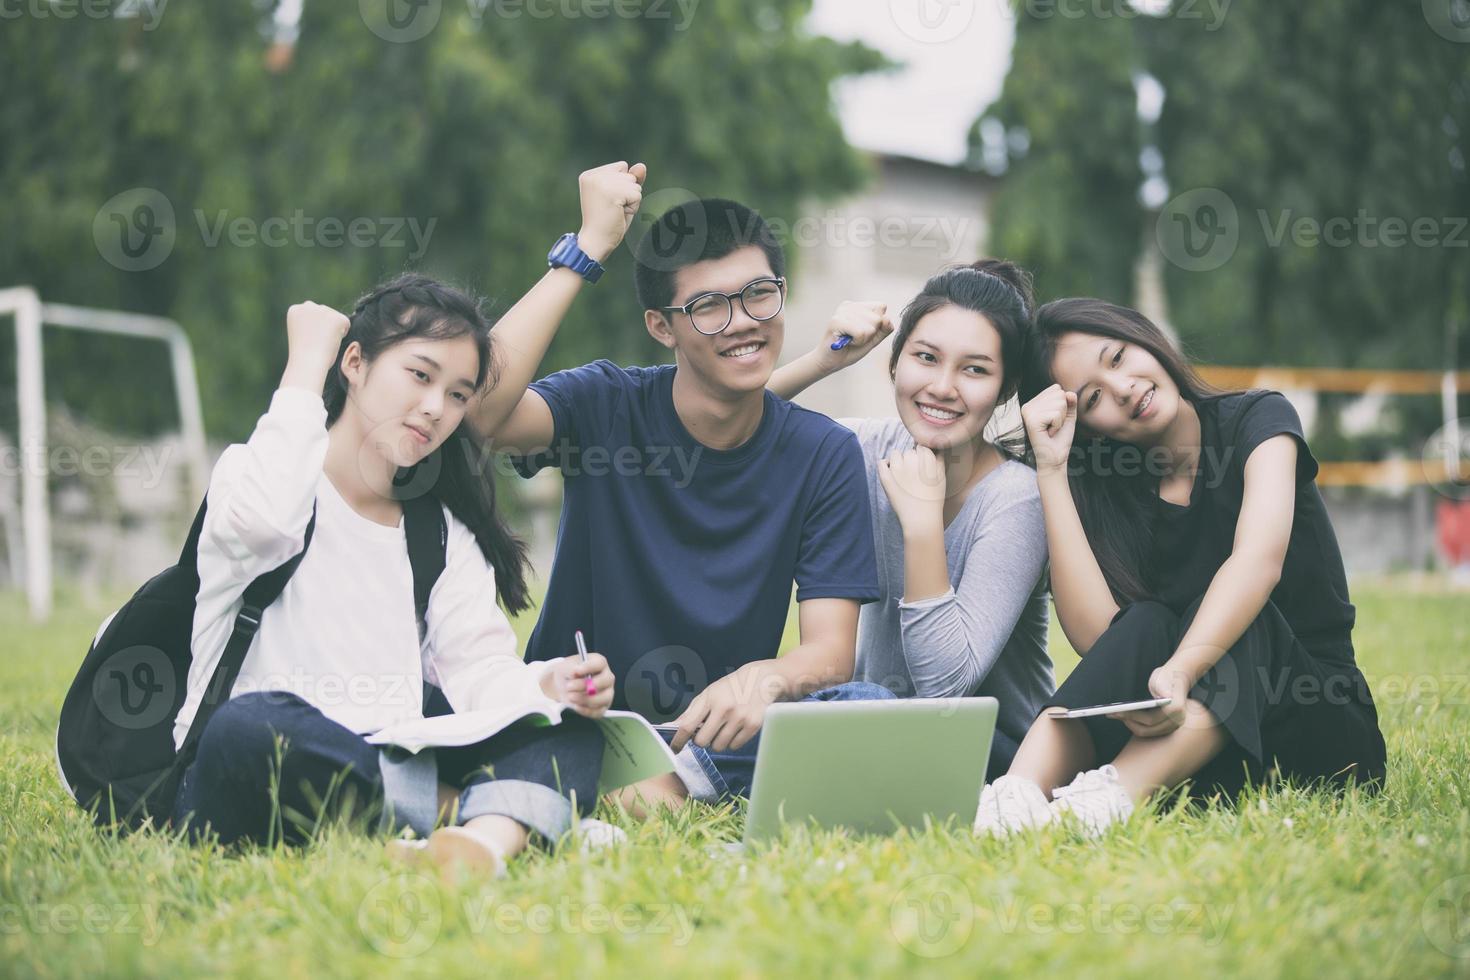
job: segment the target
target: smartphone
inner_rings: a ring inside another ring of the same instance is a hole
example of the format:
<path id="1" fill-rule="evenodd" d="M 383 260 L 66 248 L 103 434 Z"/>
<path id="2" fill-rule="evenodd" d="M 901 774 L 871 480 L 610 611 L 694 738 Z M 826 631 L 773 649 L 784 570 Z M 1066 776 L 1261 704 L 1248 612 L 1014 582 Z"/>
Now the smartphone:
<path id="1" fill-rule="evenodd" d="M 1121 702 L 1071 709 L 1058 706 L 1054 706 L 1047 709 L 1048 716 L 1053 718 L 1072 719 L 1152 709 L 1170 704 L 1172 699 L 1165 697 L 1137 701 Z"/>

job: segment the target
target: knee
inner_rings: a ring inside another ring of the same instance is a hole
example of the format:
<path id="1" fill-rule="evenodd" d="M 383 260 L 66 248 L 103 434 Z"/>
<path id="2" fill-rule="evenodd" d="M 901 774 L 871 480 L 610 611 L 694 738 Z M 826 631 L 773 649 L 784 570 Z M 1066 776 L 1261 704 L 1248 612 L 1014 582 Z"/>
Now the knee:
<path id="1" fill-rule="evenodd" d="M 278 735 L 289 736 L 290 726 L 285 723 L 284 713 L 289 712 L 296 701 L 305 704 L 297 695 L 280 692 L 251 692 L 229 700 L 218 708 L 210 718 L 199 740 L 196 759 L 205 768 L 220 771 L 232 762 L 268 760 L 274 756 Z"/>
<path id="2" fill-rule="evenodd" d="M 896 699 L 896 695 L 885 687 L 868 682 L 854 681 L 834 686 L 815 693 L 808 698 L 829 701 L 855 701 Z"/>
<path id="3" fill-rule="evenodd" d="M 1152 600 L 1141 600 L 1128 605 L 1117 615 L 1108 631 L 1122 630 L 1130 633 L 1167 634 L 1177 631 L 1180 621 L 1179 616 L 1164 603 Z"/>

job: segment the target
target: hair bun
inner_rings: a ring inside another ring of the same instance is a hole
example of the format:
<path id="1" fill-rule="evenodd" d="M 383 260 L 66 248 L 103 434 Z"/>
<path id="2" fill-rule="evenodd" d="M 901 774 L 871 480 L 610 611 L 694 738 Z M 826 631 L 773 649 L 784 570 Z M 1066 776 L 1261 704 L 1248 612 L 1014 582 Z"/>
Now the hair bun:
<path id="1" fill-rule="evenodd" d="M 1030 273 L 1009 260 L 985 258 L 971 264 L 966 268 L 996 277 L 1010 285 L 1020 296 L 1028 313 L 1035 309 L 1032 277 Z"/>

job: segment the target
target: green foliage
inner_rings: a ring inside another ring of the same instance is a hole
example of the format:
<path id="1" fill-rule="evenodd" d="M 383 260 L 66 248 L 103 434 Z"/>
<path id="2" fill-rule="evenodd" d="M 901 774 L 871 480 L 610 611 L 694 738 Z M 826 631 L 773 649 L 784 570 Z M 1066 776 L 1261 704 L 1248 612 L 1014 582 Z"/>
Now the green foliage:
<path id="1" fill-rule="evenodd" d="M 1470 49 L 1431 30 L 1429 14 L 1453 0 L 1299 4 L 1249 0 L 1220 4 L 1176 0 L 1162 17 L 1140 16 L 1121 1 L 1113 4 L 1026 4 L 1003 97 L 989 113 L 1031 144 L 1025 153 L 1014 152 L 996 204 L 993 251 L 1035 266 L 1043 298 L 1082 293 L 1131 302 L 1131 269 L 1141 242 L 1152 240 L 1156 218 L 1138 200 L 1139 152 L 1145 143 L 1158 146 L 1171 196 L 1204 187 L 1222 190 L 1237 209 L 1240 244 L 1224 265 L 1201 272 L 1164 264 L 1170 317 L 1189 347 L 1204 360 L 1220 363 L 1439 368 L 1444 364 L 1446 322 L 1470 320 L 1470 231 L 1453 224 L 1469 215 Z M 1148 134 L 1139 131 L 1131 76 L 1140 71 L 1156 77 L 1166 92 L 1161 118 Z M 1387 219 L 1434 219 L 1438 238 L 1433 244 L 1391 244 L 1380 224 Z M 1339 247 L 1296 235 L 1294 225 L 1302 217 L 1322 225 L 1335 218 L 1354 223 Z"/>
<path id="2" fill-rule="evenodd" d="M 1470 50 L 1431 31 L 1425 12 L 1434 3 L 1358 0 L 1329 6 L 1238 0 L 1213 32 L 1205 20 L 1172 16 L 1138 21 L 1149 67 L 1169 93 L 1156 131 L 1172 193 L 1213 186 L 1228 193 L 1239 213 L 1240 243 L 1233 257 L 1219 270 L 1203 273 L 1165 266 L 1171 316 L 1183 337 L 1210 360 L 1226 363 L 1268 363 L 1433 369 L 1443 366 L 1446 322 L 1470 316 L 1470 229 L 1455 230 L 1444 219 L 1470 216 L 1470 183 L 1465 170 L 1470 133 Z M 1429 245 L 1384 232 L 1385 219 L 1432 219 L 1438 227 Z M 1309 228 L 1338 218 L 1333 240 L 1316 243 Z M 1304 217 L 1307 235 L 1291 230 Z"/>
<path id="3" fill-rule="evenodd" d="M 851 192 L 865 178 L 861 160 L 843 141 L 828 93 L 833 79 L 880 65 L 873 51 L 808 35 L 801 27 L 811 0 L 754 0 L 742 4 L 642 2 L 643 17 L 536 17 L 529 5 L 444 3 L 437 26 L 419 41 L 390 44 L 368 29 L 356 3 L 307 0 L 288 67 L 271 69 L 272 4 L 168 4 L 151 30 L 143 19 L 9 18 L 0 34 L 0 167 L 6 234 L 0 237 L 0 285 L 32 284 L 46 300 L 170 315 L 182 323 L 195 344 L 209 431 L 214 438 L 241 439 L 264 406 L 285 359 L 284 309 L 302 298 L 346 308 L 377 281 L 411 266 L 477 288 L 502 312 L 541 274 L 551 241 L 578 224 L 576 174 L 613 159 L 647 162 L 650 197 L 669 187 L 738 197 L 769 213 L 792 217 L 801 201 Z M 48 394 L 117 429 L 155 431 L 173 424 L 164 358 L 142 345 L 48 332 Z M 657 359 L 633 295 L 629 248 L 611 258 L 607 280 L 576 307 L 553 348 L 547 370 L 606 356 L 625 363 Z M 134 187 L 154 188 L 174 206 L 178 238 L 165 261 L 147 271 L 122 271 L 104 259 L 93 237 L 94 218 L 112 195 Z M 299 222 L 283 247 L 231 243 L 229 220 Z M 371 243 L 330 245 L 325 219 L 373 221 Z M 428 235 L 422 256 L 408 226 L 390 244 L 391 222 L 409 219 Z M 14 377 L 8 346 L 0 345 L 0 377 Z"/>
<path id="4" fill-rule="evenodd" d="M 1044 4 L 1021 4 L 1017 12 L 1017 40 L 1002 96 L 972 130 L 971 143 L 978 144 L 985 119 L 997 120 L 1006 130 L 1009 164 L 995 202 L 989 252 L 1018 262 L 1034 272 L 1039 300 L 1090 294 L 1124 302 L 1131 297 L 1133 262 L 1144 221 L 1137 202 L 1138 158 L 1142 135 L 1135 111 L 1131 73 L 1137 58 L 1131 23 L 1119 19 L 1060 17 Z"/>

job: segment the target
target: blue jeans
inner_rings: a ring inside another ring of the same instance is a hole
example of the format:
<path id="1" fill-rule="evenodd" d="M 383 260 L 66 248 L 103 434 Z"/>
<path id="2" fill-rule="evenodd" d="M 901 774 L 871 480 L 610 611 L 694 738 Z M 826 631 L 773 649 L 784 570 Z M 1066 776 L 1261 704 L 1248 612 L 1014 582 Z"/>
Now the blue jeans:
<path id="1" fill-rule="evenodd" d="M 209 720 L 176 798 L 172 822 L 196 840 L 209 828 L 226 844 L 239 841 L 305 843 L 323 817 L 344 816 L 391 831 L 407 824 L 423 836 L 433 829 L 440 780 L 460 790 L 459 823 L 488 813 L 512 817 L 548 841 L 555 841 L 572 826 L 573 797 L 583 818 L 593 811 L 604 746 L 601 731 L 594 723 L 568 712 L 560 725 L 545 727 L 515 725 L 476 745 L 423 751 L 414 756 L 379 749 L 293 693 L 272 691 L 246 693 L 223 704 Z"/>
<path id="2" fill-rule="evenodd" d="M 688 742 L 676 756 L 676 773 L 684 784 L 691 799 L 712 803 L 728 797 L 749 797 L 760 739 L 759 733 L 738 750 L 714 752 Z M 849 682 L 812 693 L 801 700 L 806 702 L 817 701 L 851 701 L 896 699 L 895 695 L 885 687 L 865 682 Z M 673 733 L 660 731 L 666 741 L 671 741 Z"/>

